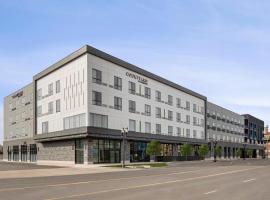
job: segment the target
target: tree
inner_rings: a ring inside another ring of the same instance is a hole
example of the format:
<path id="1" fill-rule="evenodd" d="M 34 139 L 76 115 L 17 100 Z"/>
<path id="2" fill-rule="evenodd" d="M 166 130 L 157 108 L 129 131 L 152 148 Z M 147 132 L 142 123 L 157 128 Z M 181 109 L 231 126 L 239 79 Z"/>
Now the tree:
<path id="1" fill-rule="evenodd" d="M 236 157 L 239 158 L 241 154 L 241 150 L 238 148 L 236 151 Z"/>
<path id="2" fill-rule="evenodd" d="M 160 155 L 161 150 L 161 146 L 159 142 L 154 140 L 152 141 L 151 142 L 147 144 L 146 154 L 150 156 L 155 156 L 153 157 Z"/>
<path id="3" fill-rule="evenodd" d="M 216 146 L 214 150 L 215 155 L 219 157 L 220 159 L 221 155 L 221 147 Z"/>
<path id="4" fill-rule="evenodd" d="M 191 145 L 189 144 L 183 144 L 182 146 L 181 144 L 180 151 L 181 155 L 186 157 L 186 161 L 187 159 L 187 157 L 191 154 L 192 150 Z"/>
<path id="5" fill-rule="evenodd" d="M 248 149 L 247 152 L 247 157 L 251 158 L 253 153 L 254 152 L 250 149 Z"/>
<path id="6" fill-rule="evenodd" d="M 200 145 L 199 150 L 198 148 L 198 153 L 201 158 L 204 159 L 206 158 L 204 157 L 208 154 L 209 150 L 207 146 L 205 145 Z"/>

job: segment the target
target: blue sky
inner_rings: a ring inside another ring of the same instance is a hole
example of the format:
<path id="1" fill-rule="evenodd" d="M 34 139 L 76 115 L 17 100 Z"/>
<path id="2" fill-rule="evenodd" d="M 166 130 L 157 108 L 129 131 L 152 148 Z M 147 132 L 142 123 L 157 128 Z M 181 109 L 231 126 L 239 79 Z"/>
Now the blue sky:
<path id="1" fill-rule="evenodd" d="M 262 119 L 268 124 L 270 123 L 270 95 L 268 91 L 269 86 L 270 60 L 270 1 L 235 0 L 184 0 L 122 1 L 114 0 L 82 1 L 37 0 L 12 1 L 0 0 L 0 143 L 2 142 L 3 124 L 3 97 L 30 82 L 32 76 L 83 45 L 88 44 L 134 64 L 202 94 L 208 97 L 210 101 L 240 113 L 250 113 Z"/>

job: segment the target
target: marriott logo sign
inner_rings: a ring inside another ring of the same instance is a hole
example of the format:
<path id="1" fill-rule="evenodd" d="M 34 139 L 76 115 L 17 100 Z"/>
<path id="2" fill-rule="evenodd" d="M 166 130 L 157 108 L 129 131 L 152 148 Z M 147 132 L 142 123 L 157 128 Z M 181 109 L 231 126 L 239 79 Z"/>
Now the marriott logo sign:
<path id="1" fill-rule="evenodd" d="M 148 84 L 148 80 L 140 76 L 127 72 L 126 71 L 126 76 L 130 77 L 131 78 L 135 79 L 139 82 L 143 84 L 147 84 L 146 85 Z"/>

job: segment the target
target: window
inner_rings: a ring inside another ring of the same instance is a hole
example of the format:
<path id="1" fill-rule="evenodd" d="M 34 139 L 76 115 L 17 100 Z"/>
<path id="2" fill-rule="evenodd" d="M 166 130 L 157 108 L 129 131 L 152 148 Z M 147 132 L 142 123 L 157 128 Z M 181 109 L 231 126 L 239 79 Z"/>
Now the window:
<path id="1" fill-rule="evenodd" d="M 201 107 L 201 114 L 204 114 L 204 107 Z"/>
<path id="2" fill-rule="evenodd" d="M 151 133 L 151 123 L 149 122 L 145 122 L 145 133 Z"/>
<path id="3" fill-rule="evenodd" d="M 56 112 L 60 112 L 61 110 L 60 99 L 56 100 Z"/>
<path id="4" fill-rule="evenodd" d="M 197 125 L 197 118 L 195 117 L 193 117 L 193 125 Z"/>
<path id="5" fill-rule="evenodd" d="M 101 92 L 93 91 L 92 94 L 92 104 L 95 105 L 101 106 L 102 104 L 102 93 Z"/>
<path id="6" fill-rule="evenodd" d="M 56 81 L 56 93 L 59 93 L 60 91 L 60 80 Z"/>
<path id="7" fill-rule="evenodd" d="M 197 138 L 197 131 L 195 130 L 193 130 L 193 138 Z"/>
<path id="8" fill-rule="evenodd" d="M 42 113 L 42 106 L 38 106 L 37 111 L 37 116 L 40 117 L 41 117 Z"/>
<path id="9" fill-rule="evenodd" d="M 161 134 L 161 124 L 156 124 L 156 134 Z"/>
<path id="10" fill-rule="evenodd" d="M 64 123 L 64 128 L 65 130 L 68 129 L 76 128 L 85 126 L 86 122 L 85 124 L 86 120 L 85 122 L 86 118 L 85 120 L 85 115 L 84 113 L 82 114 L 76 115 L 74 116 L 66 117 L 63 119 Z"/>
<path id="11" fill-rule="evenodd" d="M 176 117 L 176 121 L 179 122 L 181 122 L 181 113 L 177 113 Z"/>
<path id="12" fill-rule="evenodd" d="M 37 100 L 41 100 L 42 98 L 42 89 L 38 89 L 37 92 Z"/>
<path id="13" fill-rule="evenodd" d="M 103 115 L 92 113 L 90 113 L 90 126 L 104 128 L 108 128 L 108 117 L 107 115 Z"/>
<path id="14" fill-rule="evenodd" d="M 136 121 L 131 119 L 129 119 L 129 131 L 136 131 Z"/>
<path id="15" fill-rule="evenodd" d="M 186 109 L 189 110 L 190 110 L 190 102 L 188 101 L 186 101 Z"/>
<path id="16" fill-rule="evenodd" d="M 156 101 L 160 102 L 161 100 L 161 92 L 160 91 L 156 91 Z"/>
<path id="17" fill-rule="evenodd" d="M 118 97 L 114 97 L 114 108 L 118 110 L 122 110 L 122 98 Z"/>
<path id="18" fill-rule="evenodd" d="M 168 135 L 172 136 L 173 134 L 173 126 L 168 126 Z"/>
<path id="19" fill-rule="evenodd" d="M 161 118 L 161 108 L 157 107 L 156 108 L 156 118 Z"/>
<path id="20" fill-rule="evenodd" d="M 168 120 L 172 121 L 173 119 L 173 112 L 169 110 L 168 111 Z"/>
<path id="21" fill-rule="evenodd" d="M 189 124 L 190 124 L 190 116 L 188 115 L 186 115 L 186 123 Z"/>
<path id="22" fill-rule="evenodd" d="M 173 97 L 170 95 L 168 95 L 168 103 L 169 105 L 173 105 Z"/>
<path id="23" fill-rule="evenodd" d="M 134 113 L 136 112 L 136 102 L 131 100 L 129 100 L 129 112 Z"/>
<path id="24" fill-rule="evenodd" d="M 116 76 L 114 76 L 114 88 L 118 90 L 122 90 L 122 78 L 120 78 Z"/>
<path id="25" fill-rule="evenodd" d="M 181 136 L 181 128 L 179 127 L 177 127 L 177 136 Z"/>
<path id="26" fill-rule="evenodd" d="M 101 84 L 102 82 L 102 72 L 101 71 L 96 69 L 92 69 L 92 82 L 94 83 Z"/>
<path id="27" fill-rule="evenodd" d="M 177 98 L 177 108 L 180 108 L 181 106 L 181 99 L 179 98 Z"/>
<path id="28" fill-rule="evenodd" d="M 49 114 L 53 114 L 53 102 L 49 102 L 48 105 L 48 112 Z"/>
<path id="29" fill-rule="evenodd" d="M 146 98 L 151 99 L 151 89 L 147 87 L 145 87 L 145 96 Z"/>
<path id="30" fill-rule="evenodd" d="M 186 137 L 190 138 L 190 129 L 186 129 Z"/>
<path id="31" fill-rule="evenodd" d="M 196 104 L 193 104 L 193 112 L 197 112 L 197 108 Z"/>
<path id="32" fill-rule="evenodd" d="M 145 115 L 147 116 L 151 116 L 151 106 L 146 104 L 145 105 Z"/>
<path id="33" fill-rule="evenodd" d="M 134 82 L 129 81 L 129 93 L 131 94 L 135 94 L 136 92 L 136 86 Z"/>
<path id="34" fill-rule="evenodd" d="M 204 119 L 201 119 L 201 124 L 199 125 L 204 126 Z"/>
<path id="35" fill-rule="evenodd" d="M 42 122 L 42 133 L 48 133 L 48 121 L 44 122 Z"/>
<path id="36" fill-rule="evenodd" d="M 52 83 L 48 85 L 48 95 L 53 95 L 53 83 Z"/>

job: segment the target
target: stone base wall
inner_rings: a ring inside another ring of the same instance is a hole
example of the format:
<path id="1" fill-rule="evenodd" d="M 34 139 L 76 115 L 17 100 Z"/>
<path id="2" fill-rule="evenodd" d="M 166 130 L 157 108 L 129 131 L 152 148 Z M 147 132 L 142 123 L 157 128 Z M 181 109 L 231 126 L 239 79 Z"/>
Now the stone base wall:
<path id="1" fill-rule="evenodd" d="M 37 160 L 40 161 L 70 161 L 74 162 L 75 160 L 75 141 L 73 140 L 65 140 L 61 141 L 53 141 L 41 143 L 38 144 L 38 151 Z"/>

